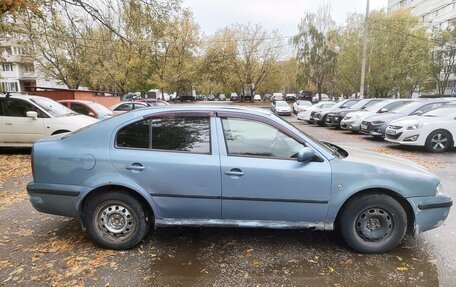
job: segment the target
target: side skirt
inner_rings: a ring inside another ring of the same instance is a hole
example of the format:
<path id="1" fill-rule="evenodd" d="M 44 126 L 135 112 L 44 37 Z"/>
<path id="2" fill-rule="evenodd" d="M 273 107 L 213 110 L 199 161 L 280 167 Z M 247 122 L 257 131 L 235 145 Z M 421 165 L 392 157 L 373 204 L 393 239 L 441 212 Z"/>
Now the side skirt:
<path id="1" fill-rule="evenodd" d="M 155 219 L 155 227 L 183 226 L 204 227 L 228 227 L 251 228 L 260 228 L 283 229 L 303 229 L 326 230 L 333 230 L 333 225 L 322 222 L 287 221 L 252 220 L 243 220 L 221 219 L 185 219 L 163 218 Z"/>

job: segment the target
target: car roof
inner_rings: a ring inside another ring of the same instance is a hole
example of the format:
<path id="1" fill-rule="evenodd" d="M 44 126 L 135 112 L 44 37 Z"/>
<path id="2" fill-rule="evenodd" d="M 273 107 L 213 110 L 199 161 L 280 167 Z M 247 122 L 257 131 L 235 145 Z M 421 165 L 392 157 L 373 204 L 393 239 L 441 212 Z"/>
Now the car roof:
<path id="1" fill-rule="evenodd" d="M 90 104 L 95 103 L 94 101 L 86 100 L 81 100 L 70 99 L 66 100 L 60 100 L 57 102 L 68 102 L 81 103 Z"/>
<path id="2" fill-rule="evenodd" d="M 138 111 L 136 112 L 143 113 L 146 111 L 162 112 L 165 111 L 204 111 L 225 112 L 244 112 L 256 114 L 268 115 L 272 115 L 272 112 L 267 108 L 252 107 L 248 107 L 225 105 L 208 105 L 182 104 L 184 105 L 179 104 L 179 105 L 155 106 L 144 108 L 137 110 L 131 111 L 133 112 Z"/>
<path id="3" fill-rule="evenodd" d="M 9 98 L 24 99 L 26 100 L 31 99 L 38 98 L 42 98 L 51 99 L 49 98 L 40 96 L 32 95 L 22 95 L 14 94 L 10 94 Z M 0 98 L 6 98 L 6 94 L 0 94 Z"/>

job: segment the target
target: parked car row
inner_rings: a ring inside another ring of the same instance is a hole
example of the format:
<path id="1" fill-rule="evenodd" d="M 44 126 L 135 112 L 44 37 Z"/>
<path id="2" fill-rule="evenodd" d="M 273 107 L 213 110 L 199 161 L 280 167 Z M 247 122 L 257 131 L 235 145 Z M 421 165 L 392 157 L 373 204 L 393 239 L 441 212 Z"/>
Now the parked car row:
<path id="1" fill-rule="evenodd" d="M 430 152 L 444 152 L 456 146 L 456 100 L 449 98 L 411 100 L 407 99 L 352 99 L 344 100 L 338 103 L 323 102 L 301 109 L 297 116 L 298 119 L 323 126 L 339 128 L 366 135 L 370 135 L 377 139 L 381 139 L 402 145 L 421 146 Z"/>

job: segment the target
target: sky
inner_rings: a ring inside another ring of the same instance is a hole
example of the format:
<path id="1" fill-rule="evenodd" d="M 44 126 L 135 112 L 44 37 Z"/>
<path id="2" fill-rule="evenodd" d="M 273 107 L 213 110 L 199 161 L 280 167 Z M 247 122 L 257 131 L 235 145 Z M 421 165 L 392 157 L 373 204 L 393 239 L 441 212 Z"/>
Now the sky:
<path id="1" fill-rule="evenodd" d="M 315 12 L 324 1 L 320 0 L 183 0 L 183 6 L 190 8 L 194 14 L 196 22 L 200 25 L 202 32 L 206 35 L 210 35 L 219 29 L 237 23 L 243 24 L 250 23 L 255 24 L 259 23 L 268 30 L 273 30 L 278 29 L 283 36 L 290 36 L 296 34 L 298 24 L 307 11 L 311 11 Z M 330 0 L 331 9 L 333 18 L 339 25 L 343 24 L 347 14 L 356 12 L 365 14 L 366 4 L 366 0 Z M 386 8 L 388 0 L 370 0 L 370 10 L 377 9 Z"/>

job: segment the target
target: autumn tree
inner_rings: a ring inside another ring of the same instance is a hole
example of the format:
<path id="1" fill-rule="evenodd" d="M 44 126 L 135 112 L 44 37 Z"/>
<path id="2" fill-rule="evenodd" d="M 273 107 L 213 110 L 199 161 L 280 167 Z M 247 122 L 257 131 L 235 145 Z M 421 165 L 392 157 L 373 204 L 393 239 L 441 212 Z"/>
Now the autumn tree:
<path id="1" fill-rule="evenodd" d="M 335 24 L 330 15 L 330 10 L 328 4 L 320 7 L 316 14 L 308 11 L 298 26 L 298 33 L 292 40 L 296 50 L 296 59 L 299 65 L 298 80 L 302 85 L 314 85 L 321 101 L 321 95 L 325 86 L 329 86 L 334 76 L 337 53 L 336 39 L 334 31 Z"/>

